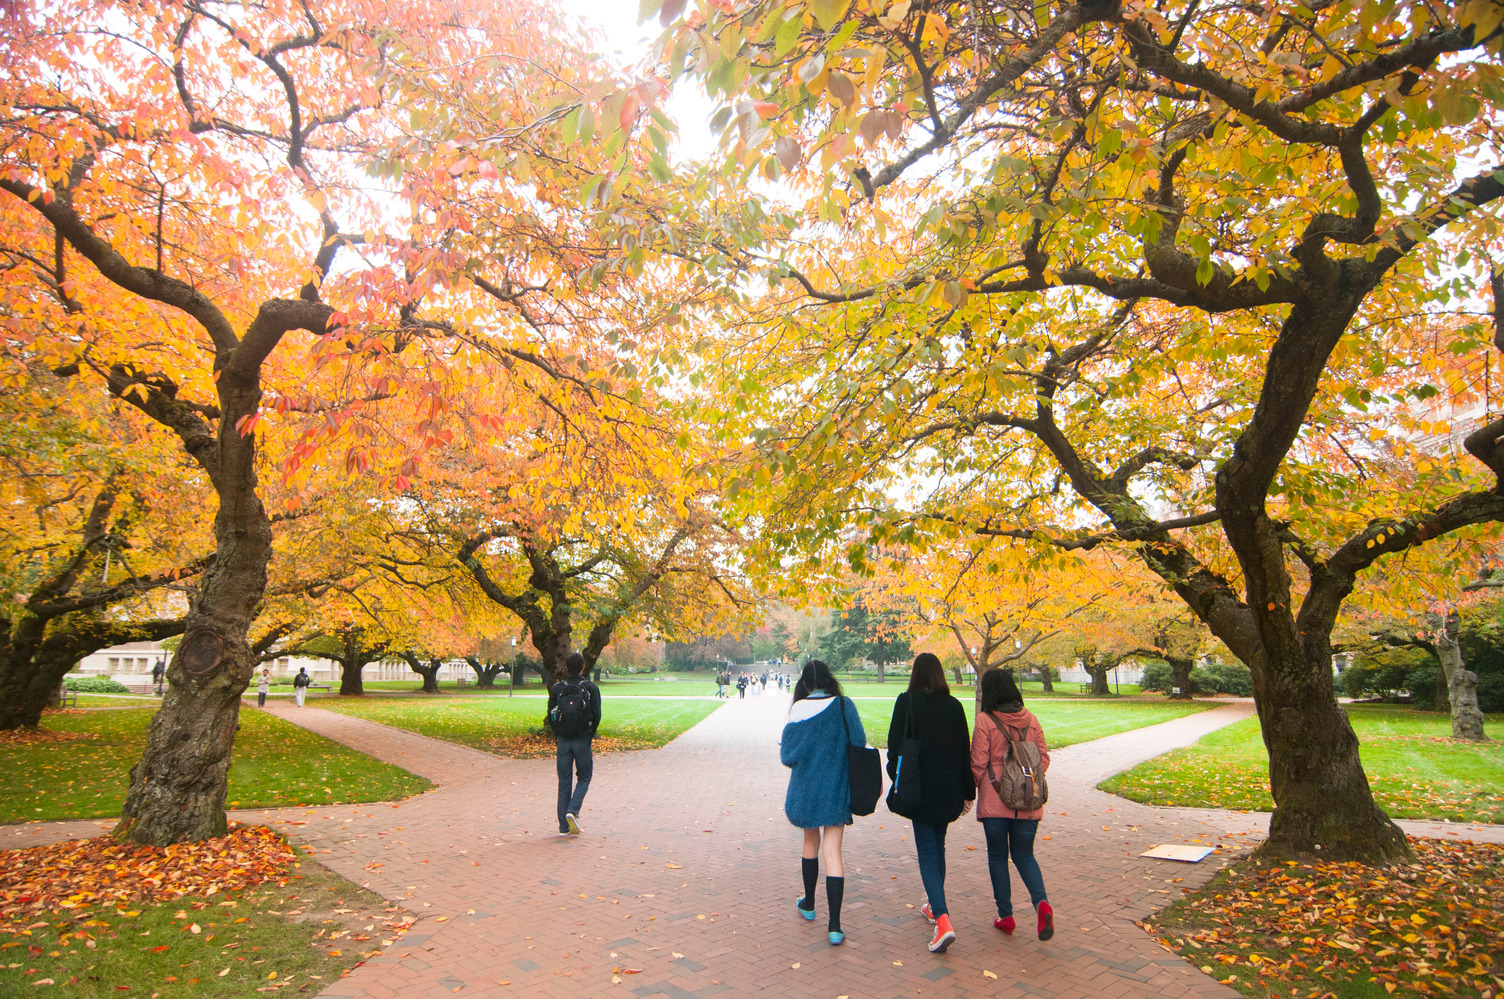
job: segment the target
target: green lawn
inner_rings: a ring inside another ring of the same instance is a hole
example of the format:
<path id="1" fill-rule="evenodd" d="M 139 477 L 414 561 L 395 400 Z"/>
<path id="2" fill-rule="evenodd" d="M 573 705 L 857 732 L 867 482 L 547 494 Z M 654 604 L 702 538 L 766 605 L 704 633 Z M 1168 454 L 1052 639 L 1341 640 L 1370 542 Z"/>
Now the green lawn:
<path id="1" fill-rule="evenodd" d="M 1054 749 L 1168 721 L 1217 706 L 1215 701 L 1128 701 L 1108 699 L 1088 700 L 1039 699 L 1027 698 L 1027 706 L 1040 720 L 1048 745 Z M 886 738 L 892 714 L 892 701 L 866 699 L 858 692 L 855 700 L 870 742 L 873 746 L 886 747 Z M 967 710 L 969 725 L 972 701 L 969 691 L 960 699 Z"/>
<path id="2" fill-rule="evenodd" d="M 1396 705 L 1350 705 L 1346 708 L 1359 739 L 1362 763 L 1379 804 L 1393 817 L 1501 823 L 1504 819 L 1504 743 L 1470 744 L 1451 740 L 1449 719 L 1443 714 L 1417 711 Z M 1268 760 L 1256 717 L 1207 735 L 1194 746 L 1172 752 L 1103 782 L 1102 789 L 1151 804 L 1260 810 L 1273 809 L 1268 782 Z M 1496 740 L 1504 715 L 1489 715 L 1488 724 Z"/>
<path id="3" fill-rule="evenodd" d="M 552 755 L 553 737 L 541 731 L 547 702 L 540 698 L 415 696 L 362 699 L 332 697 L 319 700 L 320 707 L 505 756 Z M 603 696 L 603 719 L 597 742 L 603 751 L 658 748 L 706 717 L 720 705 L 713 699 L 664 700 L 616 697 L 609 693 Z"/>
<path id="4" fill-rule="evenodd" d="M 129 785 L 129 770 L 140 757 L 154 706 L 123 710 L 51 713 L 43 717 L 43 727 L 50 732 L 87 734 L 93 737 L 51 742 L 0 742 L 0 768 L 9 776 L 0 786 L 0 823 L 117 816 Z M 249 808 L 393 800 L 417 794 L 431 786 L 427 780 L 354 751 L 263 712 L 242 709 L 229 778 L 229 806 Z"/>

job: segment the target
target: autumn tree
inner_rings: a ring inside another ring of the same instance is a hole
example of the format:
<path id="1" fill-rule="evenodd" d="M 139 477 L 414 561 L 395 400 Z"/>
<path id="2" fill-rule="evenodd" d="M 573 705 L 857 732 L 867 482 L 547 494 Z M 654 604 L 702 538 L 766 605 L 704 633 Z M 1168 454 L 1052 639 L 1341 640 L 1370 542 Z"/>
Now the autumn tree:
<path id="1" fill-rule="evenodd" d="M 662 154 L 629 141 L 658 91 L 614 79 L 582 51 L 571 25 L 527 0 L 466 4 L 225 3 L 165 0 L 153 3 L 29 9 L 7 23 L 0 223 L 7 311 L 0 321 L 13 357 L 96 382 L 172 434 L 215 493 L 214 557 L 188 610 L 185 639 L 168 668 L 169 688 L 133 777 L 117 836 L 161 845 L 224 832 L 223 799 L 240 695 L 256 666 L 246 631 L 262 600 L 274 535 L 261 484 L 260 444 L 283 433 L 299 438 L 285 469 L 290 482 L 333 463 L 402 486 L 443 433 L 439 421 L 418 437 L 383 433 L 381 401 L 403 399 L 437 417 L 466 368 L 465 351 L 505 354 L 515 364 L 549 368 L 516 302 L 537 303 L 578 281 L 594 283 L 629 251 L 620 242 L 562 245 L 558 219 L 602 210 L 629 184 L 639 161 L 657 163 Z M 582 124 L 608 107 L 612 138 L 595 144 Z M 594 177 L 592 207 L 581 209 L 580 190 Z M 621 168 L 620 184 L 601 179 Z"/>
<path id="2" fill-rule="evenodd" d="M 0 396 L 0 560 L 0 586 L 0 730 L 36 726 L 63 678 L 85 656 L 101 648 L 132 641 L 154 640 L 181 634 L 185 595 L 208 561 L 209 539 L 181 523 L 183 512 L 202 500 L 202 485 L 185 480 L 172 455 L 163 452 L 128 414 L 112 413 L 106 403 L 40 367 L 22 368 Z"/>
<path id="3" fill-rule="evenodd" d="M 765 226 L 736 240 L 708 220 L 705 235 L 764 295 L 721 317 L 732 433 L 754 436 L 776 488 L 758 511 L 778 515 L 769 533 L 805 550 L 859 523 L 880 544 L 905 532 L 976 533 L 1133 550 L 1252 671 L 1276 804 L 1264 853 L 1379 861 L 1406 855 L 1403 834 L 1373 802 L 1352 730 L 1333 693 L 1330 638 L 1344 601 L 1376 562 L 1504 516 L 1502 422 L 1491 399 L 1466 441 L 1471 464 L 1443 466 L 1406 491 L 1354 470 L 1368 436 L 1412 432 L 1424 400 L 1447 390 L 1436 359 L 1471 354 L 1486 372 L 1504 345 L 1504 311 L 1493 330 L 1467 320 L 1491 276 L 1499 197 L 1500 6 L 1482 2 L 1227 6 L 1082 2 L 1036 7 L 873 0 L 785 1 L 746 6 L 698 2 L 664 34 L 662 54 L 726 100 L 727 176 L 787 177 L 784 187 L 754 197 Z M 1458 315 L 1457 323 L 1416 323 L 1439 312 Z M 742 399 L 729 386 L 759 386 L 758 398 Z M 913 482 L 939 485 L 914 497 Z M 1399 502 L 1369 503 L 1375 490 Z"/>

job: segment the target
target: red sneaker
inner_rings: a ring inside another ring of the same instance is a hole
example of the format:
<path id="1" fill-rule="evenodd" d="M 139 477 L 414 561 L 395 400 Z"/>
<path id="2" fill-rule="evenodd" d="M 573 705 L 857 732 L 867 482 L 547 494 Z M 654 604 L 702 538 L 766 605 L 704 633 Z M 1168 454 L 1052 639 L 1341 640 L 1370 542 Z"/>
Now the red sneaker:
<path id="1" fill-rule="evenodd" d="M 936 918 L 933 914 L 930 904 L 927 902 L 922 905 L 920 910 L 923 916 L 932 924 L 936 923 Z"/>
<path id="2" fill-rule="evenodd" d="M 1040 902 L 1037 910 L 1038 914 L 1038 938 L 1042 941 L 1047 941 L 1053 937 L 1053 911 L 1048 901 Z"/>
<path id="3" fill-rule="evenodd" d="M 942 953 L 956 940 L 956 935 L 951 925 L 948 915 L 939 915 L 936 920 L 935 933 L 928 946 L 929 951 L 933 953 Z"/>
<path id="4" fill-rule="evenodd" d="M 1011 935 L 1017 926 L 1012 916 L 996 918 L 993 922 L 994 927 L 1006 934 Z"/>

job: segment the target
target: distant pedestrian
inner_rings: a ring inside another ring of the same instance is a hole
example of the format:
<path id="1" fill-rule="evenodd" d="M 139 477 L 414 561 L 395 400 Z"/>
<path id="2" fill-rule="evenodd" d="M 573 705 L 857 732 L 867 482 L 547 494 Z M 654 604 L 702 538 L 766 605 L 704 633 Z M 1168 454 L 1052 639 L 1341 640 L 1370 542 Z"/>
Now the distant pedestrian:
<path id="1" fill-rule="evenodd" d="M 264 708 L 270 688 L 271 677 L 268 668 L 263 668 L 258 676 L 257 683 L 258 708 Z"/>
<path id="2" fill-rule="evenodd" d="M 293 681 L 295 704 L 300 707 L 304 706 L 307 689 L 312 681 L 306 671 L 306 667 L 300 667 L 298 674 L 294 677 Z"/>
<path id="3" fill-rule="evenodd" d="M 905 738 L 918 739 L 922 747 L 916 761 L 904 760 L 904 766 L 917 765 L 921 801 L 915 810 L 906 812 L 912 823 L 919 869 L 927 900 L 920 910 L 936 927 L 927 949 L 938 954 L 945 951 L 955 939 L 944 891 L 946 871 L 945 842 L 948 825 L 969 811 L 977 793 L 969 753 L 969 737 L 965 710 L 950 693 L 941 662 L 934 654 L 925 652 L 915 657 L 908 688 L 895 701 L 888 737 L 889 754 L 887 768 L 890 780 L 897 775 L 898 751 Z"/>
<path id="4" fill-rule="evenodd" d="M 859 714 L 823 661 L 808 661 L 795 688 L 792 708 L 782 734 L 780 753 L 782 763 L 792 769 L 784 808 L 789 821 L 803 831 L 801 870 L 804 893 L 795 903 L 804 920 L 815 920 L 815 895 L 820 854 L 825 856 L 829 943 L 835 946 L 845 942 L 840 916 L 844 893 L 843 835 L 845 826 L 852 822 L 847 744 L 865 747 L 866 737 Z"/>
<path id="5" fill-rule="evenodd" d="M 737 683 L 737 687 L 740 699 L 745 699 L 747 688 L 749 684 L 749 677 L 745 674 L 740 674 Z"/>
<path id="6" fill-rule="evenodd" d="M 166 670 L 165 662 L 162 658 L 158 658 L 154 663 L 151 674 L 153 683 L 155 686 L 155 693 L 160 696 L 162 693 L 162 685 Z"/>
<path id="7" fill-rule="evenodd" d="M 550 691 L 547 719 L 556 737 L 556 763 L 558 782 L 557 813 L 560 836 L 580 835 L 581 829 L 578 818 L 593 775 L 592 740 L 598 729 L 602 715 L 600 690 L 594 683 L 584 677 L 584 659 L 581 653 L 572 651 L 566 660 L 567 679 L 555 683 Z"/>
<path id="8" fill-rule="evenodd" d="M 719 671 L 716 677 L 716 698 L 724 698 L 726 693 L 726 688 L 729 684 L 729 673 L 723 671 Z"/>
<path id="9" fill-rule="evenodd" d="M 995 668 L 984 673 L 981 682 L 981 707 L 971 745 L 971 771 L 979 790 L 978 817 L 983 826 L 987 847 L 989 871 L 998 914 L 993 926 L 1009 935 L 1015 930 L 1008 865 L 1010 855 L 1036 908 L 1039 940 L 1049 940 L 1053 935 L 1053 910 L 1047 898 L 1040 868 L 1032 852 L 1043 808 L 1020 812 L 1005 805 L 991 780 L 1000 773 L 1007 754 L 1009 738 L 1033 742 L 1039 749 L 1041 777 L 1048 768 L 1050 759 L 1039 719 L 1024 707 L 1022 696 L 1010 671 Z"/>

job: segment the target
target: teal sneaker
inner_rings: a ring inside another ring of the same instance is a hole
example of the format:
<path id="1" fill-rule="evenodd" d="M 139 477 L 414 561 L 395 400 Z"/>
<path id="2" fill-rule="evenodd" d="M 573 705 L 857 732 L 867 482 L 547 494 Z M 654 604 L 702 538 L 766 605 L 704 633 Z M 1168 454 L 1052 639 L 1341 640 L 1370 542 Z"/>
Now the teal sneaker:
<path id="1" fill-rule="evenodd" d="M 805 909 L 802 904 L 804 898 L 796 898 L 796 907 L 800 915 L 807 921 L 814 921 L 816 914 L 813 908 L 809 909 Z"/>
<path id="2" fill-rule="evenodd" d="M 828 938 L 831 945 L 836 946 L 841 945 L 844 941 L 846 936 L 843 931 L 829 931 Z"/>

